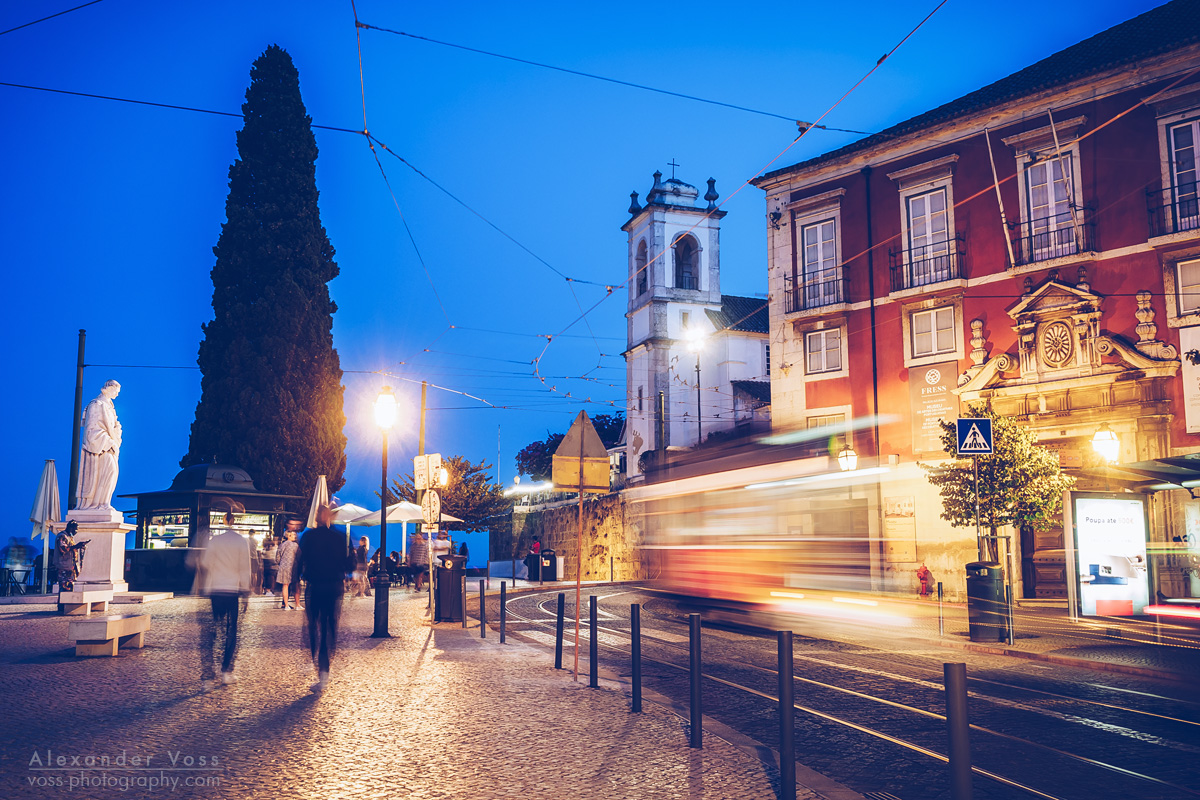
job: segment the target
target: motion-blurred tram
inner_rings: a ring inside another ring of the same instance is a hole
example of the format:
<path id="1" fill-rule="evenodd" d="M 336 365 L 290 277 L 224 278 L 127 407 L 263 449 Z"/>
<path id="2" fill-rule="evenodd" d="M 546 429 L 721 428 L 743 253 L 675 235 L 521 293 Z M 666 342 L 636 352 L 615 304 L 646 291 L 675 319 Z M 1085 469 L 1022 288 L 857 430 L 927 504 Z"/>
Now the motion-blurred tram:
<path id="1" fill-rule="evenodd" d="M 629 491 L 630 514 L 642 527 L 650 562 L 658 565 L 661 588 L 715 607 L 803 614 L 816 612 L 815 600 L 868 604 L 863 595 L 886 589 L 887 543 L 882 540 L 879 509 L 891 468 L 888 463 L 839 464 L 836 451 L 841 436 L 811 432 L 789 436 L 768 436 L 726 447 L 692 451 L 649 476 L 647 482 Z"/>

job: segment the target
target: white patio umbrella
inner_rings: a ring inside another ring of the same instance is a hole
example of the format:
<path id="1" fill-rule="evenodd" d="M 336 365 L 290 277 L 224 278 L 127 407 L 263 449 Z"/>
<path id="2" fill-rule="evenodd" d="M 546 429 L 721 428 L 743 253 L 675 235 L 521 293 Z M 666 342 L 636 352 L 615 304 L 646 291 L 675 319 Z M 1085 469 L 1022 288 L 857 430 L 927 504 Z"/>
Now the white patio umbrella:
<path id="1" fill-rule="evenodd" d="M 387 519 L 389 523 L 398 522 L 402 524 L 410 522 L 423 522 L 423 514 L 420 506 L 409 501 L 401 501 L 388 507 Z M 381 511 L 373 511 L 358 519 L 354 520 L 352 524 L 368 526 L 379 526 L 381 519 Z M 462 522 L 459 518 L 443 513 L 442 522 Z M 402 540 L 402 555 L 407 554 L 407 532 L 405 528 Z"/>
<path id="2" fill-rule="evenodd" d="M 345 503 L 337 506 L 334 511 L 333 520 L 334 523 L 347 525 L 358 524 L 357 520 L 361 517 L 371 513 L 368 509 L 352 503 Z"/>
<path id="3" fill-rule="evenodd" d="M 326 476 L 322 474 L 318 478 L 313 496 L 307 521 L 307 527 L 312 528 L 316 526 L 316 515 L 318 507 L 329 503 L 329 495 Z"/>
<path id="4" fill-rule="evenodd" d="M 46 459 L 29 520 L 34 524 L 31 539 L 40 533 L 43 538 L 43 560 L 41 593 L 45 594 L 47 590 L 47 579 L 50 560 L 49 537 L 51 524 L 59 521 L 61 516 L 60 500 L 55 463 L 54 459 Z"/>

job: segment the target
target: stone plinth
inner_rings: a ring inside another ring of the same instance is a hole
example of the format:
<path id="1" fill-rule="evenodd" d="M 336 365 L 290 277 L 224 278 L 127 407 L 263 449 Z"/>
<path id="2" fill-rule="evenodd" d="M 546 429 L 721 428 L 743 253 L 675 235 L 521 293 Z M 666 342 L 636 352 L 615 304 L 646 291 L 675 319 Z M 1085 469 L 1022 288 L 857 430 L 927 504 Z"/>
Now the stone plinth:
<path id="1" fill-rule="evenodd" d="M 133 525 L 124 523 L 122 514 L 114 510 L 84 509 L 73 509 L 67 513 L 67 521 L 75 520 L 79 526 L 74 538 L 76 543 L 87 542 L 88 546 L 84 554 L 82 569 L 75 582 L 75 591 L 93 591 L 126 592 L 129 588 L 124 576 L 125 534 L 134 529 Z"/>

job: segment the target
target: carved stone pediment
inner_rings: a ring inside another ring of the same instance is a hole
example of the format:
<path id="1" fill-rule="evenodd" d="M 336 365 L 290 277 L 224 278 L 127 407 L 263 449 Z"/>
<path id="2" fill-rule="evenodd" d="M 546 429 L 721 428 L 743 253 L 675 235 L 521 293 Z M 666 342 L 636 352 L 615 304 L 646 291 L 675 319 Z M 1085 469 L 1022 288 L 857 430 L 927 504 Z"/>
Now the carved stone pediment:
<path id="1" fill-rule="evenodd" d="M 1173 376 L 1180 365 L 1176 349 L 1157 340 L 1149 292 L 1139 292 L 1137 316 L 1139 341 L 1134 346 L 1119 336 L 1102 334 L 1101 325 L 1103 297 L 1091 291 L 1085 272 L 1081 269 L 1078 284 L 1070 285 L 1053 276 L 1035 289 L 1027 280 L 1025 292 L 1019 301 L 1008 309 L 1017 341 L 1017 354 L 1000 353 L 986 359 L 982 327 L 973 323 L 972 358 L 975 363 L 960 376 L 957 392 L 965 400 L 977 399 L 989 390 L 1007 387 L 1023 392 L 1039 393 L 1046 388 L 1040 384 L 1081 385 L 1111 382 L 1116 375 L 1135 370 L 1147 378 Z"/>
<path id="2" fill-rule="evenodd" d="M 1023 382 L 1038 382 L 1094 374 L 1101 369 L 1101 355 L 1096 346 L 1099 339 L 1103 297 L 1091 291 L 1084 279 L 1077 285 L 1070 285 L 1053 277 L 1036 288 L 1029 287 L 1021 299 L 1008 310 L 1018 341 L 1018 362 Z"/>

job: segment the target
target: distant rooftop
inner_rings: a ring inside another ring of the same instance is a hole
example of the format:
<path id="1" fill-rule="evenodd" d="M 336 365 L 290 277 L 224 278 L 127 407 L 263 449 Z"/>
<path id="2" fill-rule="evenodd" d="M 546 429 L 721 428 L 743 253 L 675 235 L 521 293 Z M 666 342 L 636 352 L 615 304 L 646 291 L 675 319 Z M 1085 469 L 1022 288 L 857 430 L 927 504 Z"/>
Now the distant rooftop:
<path id="1" fill-rule="evenodd" d="M 706 313 L 713 325 L 719 330 L 728 330 L 758 333 L 767 333 L 769 329 L 768 301 L 764 299 L 731 295 L 722 295 L 722 306 L 720 310 L 706 309 Z"/>

